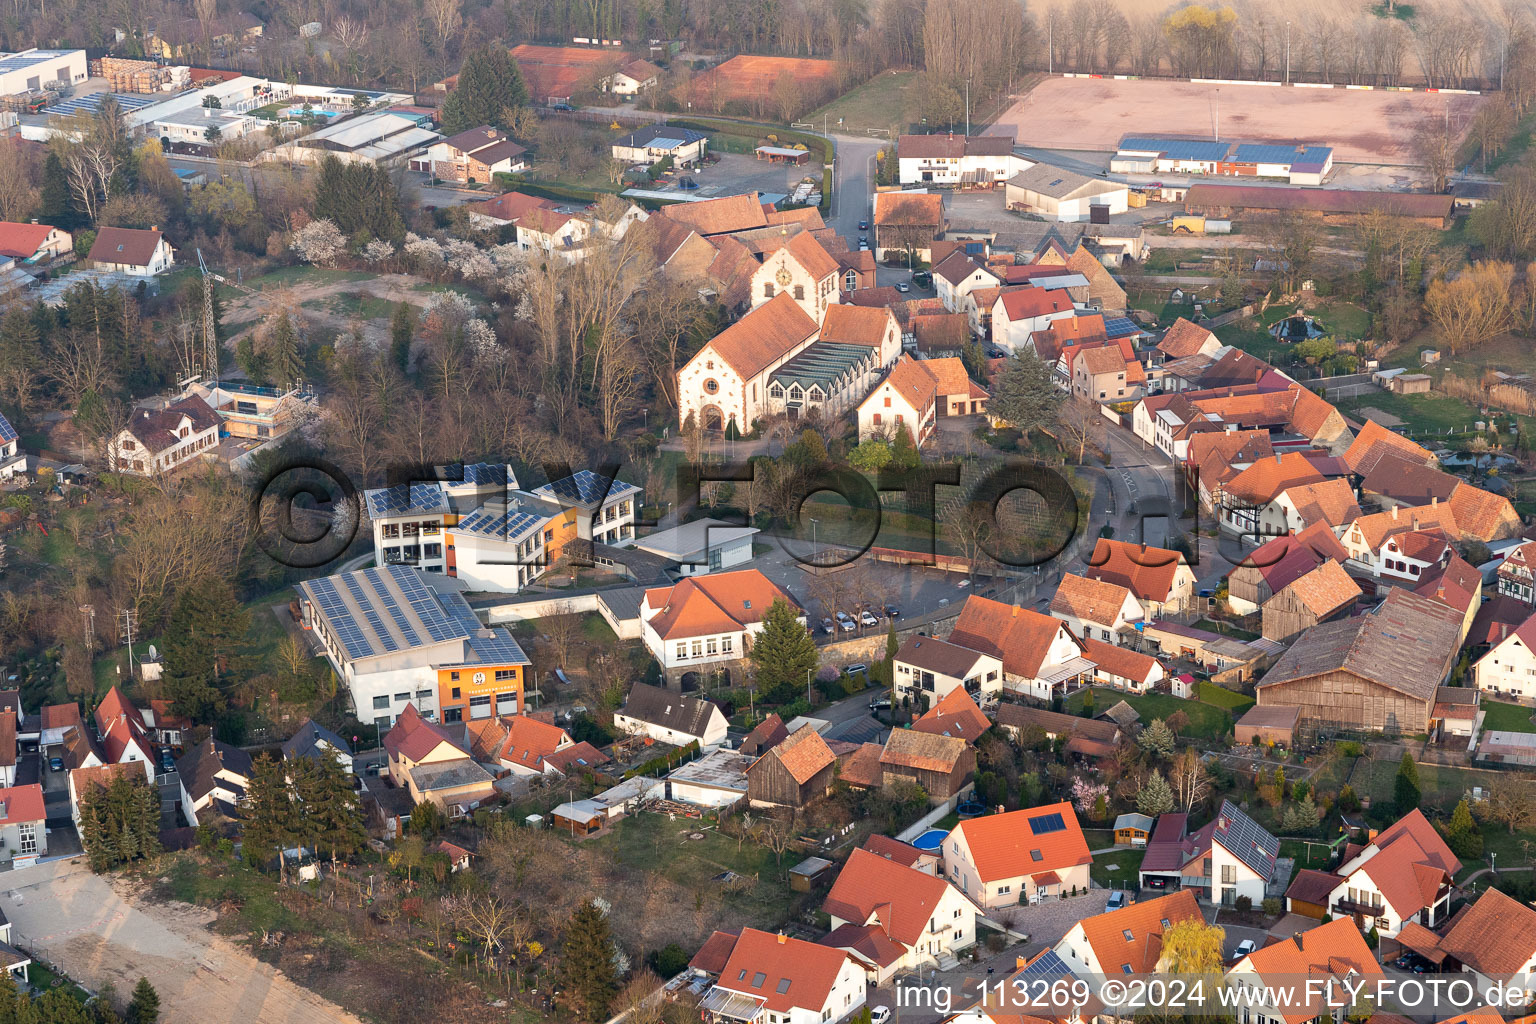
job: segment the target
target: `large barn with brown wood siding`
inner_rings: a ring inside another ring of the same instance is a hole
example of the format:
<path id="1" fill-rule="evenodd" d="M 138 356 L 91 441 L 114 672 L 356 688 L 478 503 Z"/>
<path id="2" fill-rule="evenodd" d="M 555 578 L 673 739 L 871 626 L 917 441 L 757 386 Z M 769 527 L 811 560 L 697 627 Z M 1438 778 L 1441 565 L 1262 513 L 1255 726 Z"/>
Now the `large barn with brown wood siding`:
<path id="1" fill-rule="evenodd" d="M 906 729 L 893 730 L 880 759 L 883 787 L 889 787 L 901 780 L 916 782 L 934 801 L 941 801 L 953 796 L 966 786 L 974 774 L 976 761 L 975 752 L 965 740 L 954 737 Z"/>
<path id="2" fill-rule="evenodd" d="M 1412 734 L 1429 732 L 1437 689 L 1450 675 L 1460 643 L 1461 614 L 1440 602 L 1403 590 L 1394 590 L 1372 614 L 1316 625 L 1301 635 L 1257 685 L 1258 705 L 1299 706 L 1302 725 L 1312 730 Z"/>

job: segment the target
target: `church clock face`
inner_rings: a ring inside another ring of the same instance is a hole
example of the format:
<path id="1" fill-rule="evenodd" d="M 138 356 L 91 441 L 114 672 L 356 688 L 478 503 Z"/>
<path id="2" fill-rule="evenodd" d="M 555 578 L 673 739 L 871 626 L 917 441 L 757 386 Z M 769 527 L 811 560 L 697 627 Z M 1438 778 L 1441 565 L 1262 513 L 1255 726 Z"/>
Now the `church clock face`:
<path id="1" fill-rule="evenodd" d="M 476 686 L 484 683 L 486 678 L 484 672 L 476 672 L 473 677 L 473 682 Z"/>
<path id="2" fill-rule="evenodd" d="M 782 268 L 777 272 L 776 279 L 780 287 L 788 287 L 792 280 L 792 276 L 787 268 Z"/>

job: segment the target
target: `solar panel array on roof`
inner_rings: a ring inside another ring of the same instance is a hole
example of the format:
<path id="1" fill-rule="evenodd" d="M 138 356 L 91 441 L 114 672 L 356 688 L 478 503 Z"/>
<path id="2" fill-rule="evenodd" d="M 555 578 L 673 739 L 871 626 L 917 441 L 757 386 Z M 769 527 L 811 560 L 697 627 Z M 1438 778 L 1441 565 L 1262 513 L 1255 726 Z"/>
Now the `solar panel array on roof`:
<path id="1" fill-rule="evenodd" d="M 1059 956 L 1054 950 L 1048 949 L 1014 976 L 1015 980 L 1032 981 L 1036 979 L 1046 979 L 1064 976 L 1075 976 L 1072 970 Z"/>
<path id="2" fill-rule="evenodd" d="M 71 97 L 44 110 L 45 114 L 66 116 L 78 113 L 92 113 L 98 110 L 105 97 L 110 96 L 117 101 L 118 106 L 125 111 L 134 111 L 162 101 L 163 97 L 106 93 L 94 93 L 88 95 Z"/>
<path id="3" fill-rule="evenodd" d="M 545 487 L 557 496 L 587 504 L 600 502 L 615 490 L 625 486 L 615 479 L 611 482 L 606 478 L 590 470 L 583 469 L 563 479 L 552 482 Z"/>
<path id="4" fill-rule="evenodd" d="M 436 483 L 411 483 L 367 491 L 366 496 L 370 513 L 374 516 L 447 512 L 449 506 L 440 486 Z"/>
<path id="5" fill-rule="evenodd" d="M 1240 144 L 1236 148 L 1233 158 L 1236 162 L 1251 163 L 1290 164 L 1299 156 L 1298 148 L 1293 146 L 1266 144 Z"/>
<path id="6" fill-rule="evenodd" d="M 23 54 L 15 54 L 7 55 L 0 59 L 0 72 L 17 71 L 67 55 L 70 51 L 51 50 L 47 51 L 35 51 Z"/>
<path id="7" fill-rule="evenodd" d="M 385 626 L 382 618 L 362 586 L 363 581 L 356 572 L 343 575 L 344 582 L 386 653 L 394 653 L 400 649 L 398 642 Z"/>
<path id="8" fill-rule="evenodd" d="M 462 594 L 451 591 L 439 595 L 440 602 L 445 612 L 464 626 L 467 632 L 472 635 L 483 627 L 479 619 Z"/>
<path id="9" fill-rule="evenodd" d="M 0 413 L 0 443 L 5 443 L 18 439 L 18 433 L 4 416 Z"/>
<path id="10" fill-rule="evenodd" d="M 1224 159 L 1231 147 L 1231 143 L 1193 140 L 1163 139 L 1149 137 L 1134 137 L 1121 140 L 1120 151 L 1156 152 L 1169 159 L 1186 160 L 1218 161 Z"/>
<path id="11" fill-rule="evenodd" d="M 1062 831 L 1066 828 L 1063 817 L 1060 813 L 1053 813 L 1030 818 L 1029 823 L 1033 835 L 1042 835 Z"/>
<path id="12" fill-rule="evenodd" d="M 1274 875 L 1278 850 L 1278 840 L 1260 825 L 1229 801 L 1224 801 L 1219 811 L 1214 838 L 1221 842 L 1222 846 L 1266 880 Z"/>
<path id="13" fill-rule="evenodd" d="M 355 659 L 372 656 L 375 652 L 372 645 L 365 636 L 341 598 L 331 577 L 311 581 L 310 585 L 325 616 L 330 629 L 341 643 L 349 658 Z"/>
<path id="14" fill-rule="evenodd" d="M 531 513 L 512 506 L 503 509 L 498 506 L 483 506 L 461 521 L 455 529 L 460 532 L 499 539 L 510 542 L 524 536 L 544 521 L 544 516 Z"/>
<path id="15" fill-rule="evenodd" d="M 1140 329 L 1130 318 L 1118 317 L 1104 319 L 1105 328 L 1107 337 L 1114 339 L 1140 333 Z"/>
<path id="16" fill-rule="evenodd" d="M 387 588 L 380 571 L 371 567 L 363 570 L 363 574 L 380 598 L 408 644 L 414 647 L 421 643 L 418 635 L 391 592 Z"/>
<path id="17" fill-rule="evenodd" d="M 493 484 L 502 485 L 508 483 L 508 471 L 505 464 L 489 463 L 477 463 L 462 466 L 462 483 L 466 484 L 483 485 Z"/>
<path id="18" fill-rule="evenodd" d="M 473 660 L 487 663 L 504 664 L 528 663 L 528 659 L 520 645 L 510 634 L 498 629 L 489 637 L 470 637 L 469 642 Z"/>
<path id="19" fill-rule="evenodd" d="M 438 598 L 421 581 L 414 570 L 401 566 L 390 566 L 388 571 L 428 631 L 432 643 L 468 636 L 468 631 L 462 623 L 449 616 Z"/>

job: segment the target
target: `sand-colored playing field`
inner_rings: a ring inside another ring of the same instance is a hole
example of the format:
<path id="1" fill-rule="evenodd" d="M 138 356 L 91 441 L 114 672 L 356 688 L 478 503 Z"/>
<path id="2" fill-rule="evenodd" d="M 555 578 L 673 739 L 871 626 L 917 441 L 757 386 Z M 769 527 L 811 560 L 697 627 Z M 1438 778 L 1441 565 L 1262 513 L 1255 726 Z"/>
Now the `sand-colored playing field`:
<path id="1" fill-rule="evenodd" d="M 719 103 L 750 100 L 755 97 L 771 96 L 782 75 L 786 72 L 805 90 L 816 91 L 834 86 L 838 76 L 838 63 L 830 60 L 752 55 L 736 55 L 702 75 L 700 84 L 705 96 L 713 96 Z"/>
<path id="2" fill-rule="evenodd" d="M 1214 110 L 1220 138 L 1243 141 L 1332 145 L 1335 162 L 1407 166 L 1417 163 L 1412 151 L 1413 128 L 1427 116 L 1448 116 L 1463 131 L 1481 97 L 1464 95 L 1240 85 L 1217 86 L 1158 80 L 1069 79 L 1045 78 L 987 129 L 987 134 L 1015 134 L 1020 145 L 1063 150 L 1113 151 L 1128 134 L 1211 138 Z"/>

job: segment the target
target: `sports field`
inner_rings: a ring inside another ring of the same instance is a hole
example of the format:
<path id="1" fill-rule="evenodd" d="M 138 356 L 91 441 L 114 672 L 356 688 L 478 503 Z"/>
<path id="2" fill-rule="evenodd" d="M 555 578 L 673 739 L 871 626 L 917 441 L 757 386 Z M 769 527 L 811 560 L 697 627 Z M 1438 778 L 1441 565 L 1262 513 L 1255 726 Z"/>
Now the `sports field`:
<path id="1" fill-rule="evenodd" d="M 1241 85 L 1208 85 L 1173 81 L 1045 78 L 986 130 L 990 135 L 1014 133 L 1019 144 L 1061 150 L 1113 151 L 1126 134 L 1211 138 L 1213 120 L 1220 138 L 1242 141 L 1332 145 L 1335 162 L 1403 166 L 1417 163 L 1412 151 L 1413 128 L 1427 117 L 1448 117 L 1463 133 L 1481 97 L 1465 95 Z"/>
<path id="2" fill-rule="evenodd" d="M 720 104 L 736 101 L 749 101 L 756 97 L 771 95 L 782 74 L 787 72 L 807 95 L 820 97 L 837 86 L 838 64 L 829 60 L 751 55 L 737 55 L 702 75 L 699 85 L 704 94 Z"/>

